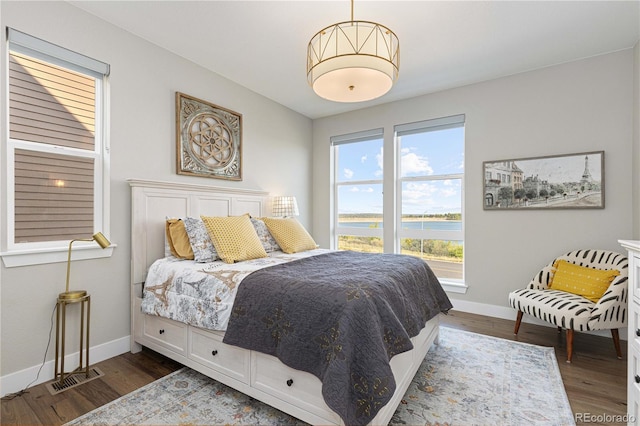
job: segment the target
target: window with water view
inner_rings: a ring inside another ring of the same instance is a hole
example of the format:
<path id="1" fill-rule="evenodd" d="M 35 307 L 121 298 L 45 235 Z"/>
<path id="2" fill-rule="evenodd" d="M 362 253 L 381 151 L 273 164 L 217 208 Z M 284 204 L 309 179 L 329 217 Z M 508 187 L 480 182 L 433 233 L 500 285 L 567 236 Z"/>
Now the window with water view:
<path id="1" fill-rule="evenodd" d="M 464 134 L 463 118 L 458 116 L 395 127 L 397 148 L 400 158 L 398 170 L 397 187 L 400 195 L 399 228 L 399 252 L 424 258 L 439 278 L 454 281 L 463 281 L 464 242 L 463 223 Z"/>
<path id="2" fill-rule="evenodd" d="M 397 173 L 383 173 L 383 162 L 385 154 L 382 130 L 361 134 L 332 138 L 333 147 L 335 248 L 368 252 L 383 252 L 383 229 L 393 227 L 396 238 L 392 251 L 422 258 L 429 264 L 439 278 L 454 283 L 463 283 L 464 247 L 463 194 L 464 172 L 464 116 L 454 116 L 396 126 L 394 139 L 396 156 Z M 392 200 L 396 203 L 396 217 L 383 217 L 383 204 Z M 383 196 L 383 183 L 392 179 L 395 193 L 390 196 Z M 391 245 L 387 245 L 387 251 L 391 251 Z"/>
<path id="3" fill-rule="evenodd" d="M 336 228 L 337 244 L 338 249 L 366 252 L 383 252 L 383 240 L 382 236 L 383 222 L 383 197 L 382 193 L 383 179 L 382 161 L 383 157 L 383 141 L 381 133 L 376 133 L 338 142 L 334 141 L 335 181 L 335 202 L 337 214 Z"/>

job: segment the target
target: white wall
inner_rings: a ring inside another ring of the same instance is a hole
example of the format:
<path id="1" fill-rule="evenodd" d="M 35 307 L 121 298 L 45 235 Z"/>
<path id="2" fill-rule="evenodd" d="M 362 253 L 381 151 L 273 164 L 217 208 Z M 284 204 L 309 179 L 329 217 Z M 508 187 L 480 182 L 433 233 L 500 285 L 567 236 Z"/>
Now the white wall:
<path id="1" fill-rule="evenodd" d="M 111 258 L 76 262 L 72 266 L 72 288 L 85 288 L 92 296 L 91 346 L 96 349 L 91 359 L 96 362 L 100 349 L 114 342 L 128 350 L 125 337 L 129 335 L 130 229 L 130 191 L 125 179 L 134 178 L 186 182 L 267 190 L 274 194 L 296 195 L 300 206 L 300 221 L 310 228 L 312 214 L 310 194 L 311 184 L 311 120 L 90 15 L 64 2 L 2 2 L 2 70 L 6 54 L 5 25 L 106 62 L 111 65 L 111 241 L 118 245 Z M 11 390 L 5 387 L 10 382 L 23 387 L 35 376 L 35 369 L 42 361 L 50 326 L 50 317 L 57 294 L 64 289 L 66 262 L 32 267 L 1 268 L 1 356 L 2 394 Z M 175 171 L 175 91 L 189 94 L 243 114 L 243 182 L 237 182 L 177 175 Z M 6 154 L 6 134 L 2 132 L 1 157 Z M 7 83 L 4 71 L 1 82 L 3 94 Z M 54 359 L 51 348 L 46 360 Z M 50 379 L 44 371 L 41 381 Z M 1 111 L 6 117 L 6 104 Z M 3 204 L 2 215 L 7 211 Z"/>
<path id="2" fill-rule="evenodd" d="M 512 290 L 523 287 L 540 268 L 559 254 L 576 248 L 589 247 L 623 251 L 616 240 L 632 238 L 632 211 L 640 200 L 632 198 L 632 185 L 634 52 L 630 49 L 619 52 L 507 77 L 317 120 L 313 124 L 313 173 L 314 235 L 321 246 L 329 247 L 330 237 L 330 155 L 329 140 L 330 136 L 383 127 L 385 135 L 385 153 L 393 152 L 393 125 L 465 113 L 465 276 L 469 289 L 465 295 L 451 294 L 461 307 L 482 310 L 482 306 L 489 306 L 497 315 L 507 311 L 507 294 Z M 483 161 L 605 150 L 606 208 L 589 210 L 483 211 Z M 392 194 L 388 190 L 384 196 L 387 207 L 393 203 Z M 392 173 L 393 161 L 385 160 L 385 173 Z M 385 238 L 392 238 L 392 230 L 385 229 Z"/>

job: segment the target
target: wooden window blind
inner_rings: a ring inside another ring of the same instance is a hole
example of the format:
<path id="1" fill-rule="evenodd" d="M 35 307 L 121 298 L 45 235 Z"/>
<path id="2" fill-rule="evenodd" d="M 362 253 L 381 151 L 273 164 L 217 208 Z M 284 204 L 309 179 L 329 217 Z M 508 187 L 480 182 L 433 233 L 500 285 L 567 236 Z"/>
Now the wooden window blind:
<path id="1" fill-rule="evenodd" d="M 14 152 L 14 243 L 20 243 L 67 240 L 90 237 L 94 232 L 94 199 L 96 103 L 96 83 L 95 78 L 11 50 L 9 65 L 9 135 L 12 140 L 33 143 L 26 149 L 16 148 Z M 69 148 L 62 154 L 52 153 L 50 146 Z M 41 146 L 50 147 L 39 150 Z"/>

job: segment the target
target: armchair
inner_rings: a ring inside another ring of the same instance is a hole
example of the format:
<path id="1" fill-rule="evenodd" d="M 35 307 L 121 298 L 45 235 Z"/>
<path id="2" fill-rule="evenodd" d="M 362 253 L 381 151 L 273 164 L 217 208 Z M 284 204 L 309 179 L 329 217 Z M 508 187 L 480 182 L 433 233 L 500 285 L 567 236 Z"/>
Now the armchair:
<path id="1" fill-rule="evenodd" d="M 622 360 L 618 328 L 626 326 L 627 318 L 628 274 L 628 260 L 626 256 L 612 251 L 587 249 L 573 251 L 556 258 L 535 275 L 526 288 L 513 291 L 509 295 L 509 305 L 518 311 L 515 325 L 514 334 L 518 333 L 524 313 L 558 326 L 558 330 L 566 329 L 567 362 L 572 362 L 574 331 L 584 331 L 610 329 L 618 358 Z M 595 302 L 585 297 L 562 290 L 553 289 L 553 279 L 556 269 L 554 265 L 557 260 L 565 260 L 571 264 L 601 270 L 616 270 L 620 273 L 615 276 L 602 296 Z"/>

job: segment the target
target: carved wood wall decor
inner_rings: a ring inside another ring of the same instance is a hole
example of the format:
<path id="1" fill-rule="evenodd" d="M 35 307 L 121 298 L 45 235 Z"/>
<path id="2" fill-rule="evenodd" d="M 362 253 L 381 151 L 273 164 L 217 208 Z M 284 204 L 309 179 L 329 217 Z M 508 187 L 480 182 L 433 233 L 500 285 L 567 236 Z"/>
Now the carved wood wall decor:
<path id="1" fill-rule="evenodd" d="M 177 174 L 183 174 L 231 180 L 242 180 L 242 115 L 238 113 L 176 91 L 176 118 Z"/>

